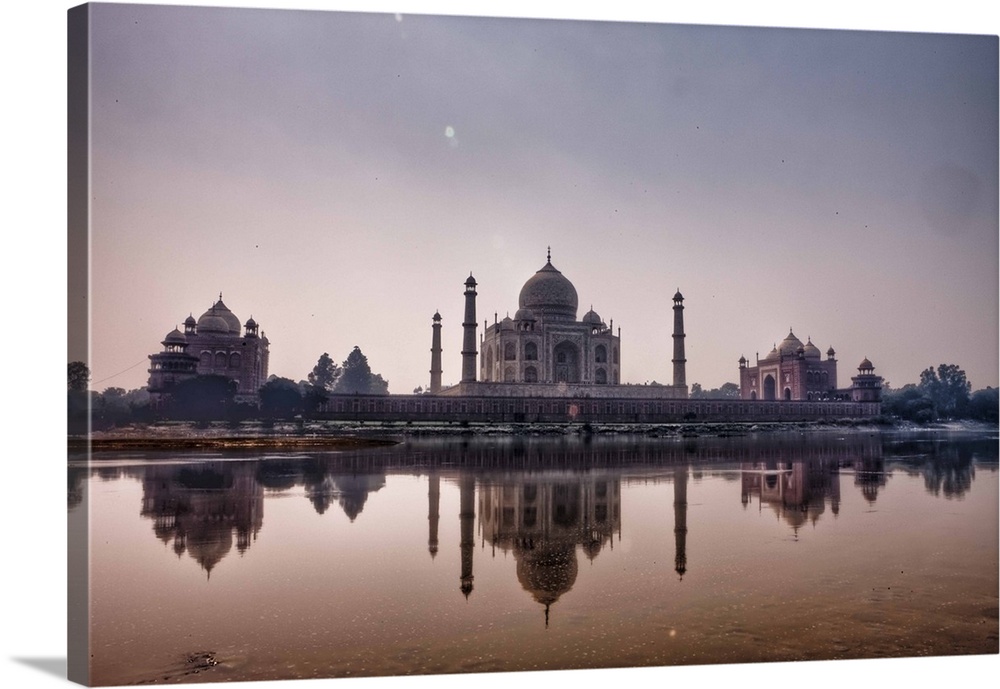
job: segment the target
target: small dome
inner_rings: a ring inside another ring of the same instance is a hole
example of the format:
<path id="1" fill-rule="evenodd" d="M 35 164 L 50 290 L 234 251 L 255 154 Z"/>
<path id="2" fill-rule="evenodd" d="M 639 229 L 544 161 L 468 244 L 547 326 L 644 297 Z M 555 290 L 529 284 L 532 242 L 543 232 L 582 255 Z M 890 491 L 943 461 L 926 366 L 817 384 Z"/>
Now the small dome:
<path id="1" fill-rule="evenodd" d="M 833 357 L 835 355 L 835 351 L 832 346 L 827 350 L 827 354 L 829 357 Z"/>
<path id="2" fill-rule="evenodd" d="M 541 314 L 542 318 L 550 317 L 562 320 L 575 320 L 578 304 L 577 292 L 573 284 L 558 271 L 551 263 L 547 263 L 526 281 L 519 294 L 519 308 L 526 308 Z"/>
<path id="3" fill-rule="evenodd" d="M 176 328 L 169 332 L 165 337 L 162 343 L 163 345 L 172 344 L 187 344 L 187 337 L 179 330 Z"/>
<path id="4" fill-rule="evenodd" d="M 197 322 L 194 318 L 193 315 L 189 315 L 189 317 L 184 321 L 184 325 L 189 327 L 194 326 L 196 326 Z"/>
<path id="5" fill-rule="evenodd" d="M 870 371 L 874 370 L 874 367 L 871 361 L 870 361 L 866 356 L 858 366 L 859 371 Z"/>
<path id="6" fill-rule="evenodd" d="M 442 318 L 439 312 L 437 310 L 432 318 L 432 320 L 436 322 L 441 322 Z"/>
<path id="7" fill-rule="evenodd" d="M 674 302 L 675 301 L 683 301 L 683 296 L 679 290 L 680 289 L 678 289 L 673 297 Z"/>
<path id="8" fill-rule="evenodd" d="M 508 315 L 503 319 L 501 320 L 500 325 L 501 330 L 509 330 L 513 329 L 513 321 Z"/>
<path id="9" fill-rule="evenodd" d="M 747 363 L 747 359 L 743 356 L 741 355 L 739 362 L 741 364 L 745 364 Z"/>
<path id="10" fill-rule="evenodd" d="M 254 328 L 258 327 L 258 325 L 255 320 L 251 317 L 245 324 L 246 329 L 247 328 Z"/>
<path id="11" fill-rule="evenodd" d="M 516 311 L 515 316 L 515 320 L 522 321 L 536 321 L 535 317 L 533 313 L 530 309 L 525 308 L 521 308 Z"/>
<path id="12" fill-rule="evenodd" d="M 602 325 L 603 321 L 599 315 L 591 308 L 583 317 L 582 322 L 594 325 Z"/>
<path id="13" fill-rule="evenodd" d="M 804 348 L 806 358 L 821 358 L 821 353 L 819 349 L 811 342 L 811 338 L 809 338 Z"/>
<path id="14" fill-rule="evenodd" d="M 473 287 L 477 285 L 477 283 L 474 278 L 471 272 L 469 277 L 465 282 L 466 287 L 471 286 Z"/>
<path id="15" fill-rule="evenodd" d="M 779 354 L 777 347 L 778 346 L 774 346 L 768 354 L 763 360 L 766 361 L 777 359 Z"/>

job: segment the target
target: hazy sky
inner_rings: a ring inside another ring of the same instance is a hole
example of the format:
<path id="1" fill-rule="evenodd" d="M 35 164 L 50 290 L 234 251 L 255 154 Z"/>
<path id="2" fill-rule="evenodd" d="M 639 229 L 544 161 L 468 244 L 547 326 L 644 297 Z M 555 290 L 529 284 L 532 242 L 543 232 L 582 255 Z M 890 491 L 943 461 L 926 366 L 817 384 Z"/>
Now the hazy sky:
<path id="1" fill-rule="evenodd" d="M 976 388 L 998 385 L 997 37 L 324 12 L 97 5 L 92 16 L 92 367 L 94 388 L 144 386 L 148 360 L 168 331 L 206 310 L 219 294 L 243 322 L 252 315 L 271 340 L 270 373 L 303 380 L 324 351 L 340 362 L 357 344 L 396 394 L 429 384 L 431 315 L 443 315 L 444 383 L 459 380 L 463 283 L 471 270 L 479 283 L 478 321 L 515 313 L 520 286 L 544 264 L 547 245 L 554 265 L 577 286 L 581 316 L 590 306 L 622 332 L 622 382 L 671 381 L 671 296 L 679 287 L 686 299 L 687 382 L 710 388 L 738 379 L 737 358 L 764 355 L 793 328 L 799 338 L 837 351 L 843 387 L 865 356 L 893 386 L 915 381 L 926 366 L 957 362 Z"/>

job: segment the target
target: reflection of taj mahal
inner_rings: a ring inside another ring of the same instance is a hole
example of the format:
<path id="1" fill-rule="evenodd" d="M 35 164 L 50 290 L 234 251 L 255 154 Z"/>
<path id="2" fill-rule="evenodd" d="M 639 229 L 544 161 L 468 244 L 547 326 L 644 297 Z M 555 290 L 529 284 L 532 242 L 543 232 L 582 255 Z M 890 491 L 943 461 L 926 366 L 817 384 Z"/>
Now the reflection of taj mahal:
<path id="1" fill-rule="evenodd" d="M 547 619 L 550 606 L 572 587 L 576 580 L 578 565 L 576 550 L 578 545 L 589 560 L 593 560 L 607 544 L 613 549 L 615 534 L 621 530 L 620 482 L 608 476 L 589 474 L 585 477 L 552 475 L 540 475 L 529 481 L 511 483 L 492 483 L 481 486 L 479 493 L 479 524 L 481 532 L 494 551 L 511 552 L 515 558 L 518 581 L 545 610 Z"/>

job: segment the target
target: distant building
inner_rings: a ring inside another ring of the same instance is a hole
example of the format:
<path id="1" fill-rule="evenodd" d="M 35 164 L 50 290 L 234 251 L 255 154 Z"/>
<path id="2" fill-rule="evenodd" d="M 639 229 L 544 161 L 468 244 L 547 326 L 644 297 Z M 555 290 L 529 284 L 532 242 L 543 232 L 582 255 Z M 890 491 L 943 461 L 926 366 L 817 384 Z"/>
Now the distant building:
<path id="1" fill-rule="evenodd" d="M 874 375 L 874 365 L 865 357 L 858 367 L 859 375 L 852 377 L 851 400 L 855 402 L 881 402 L 882 377 Z"/>
<path id="2" fill-rule="evenodd" d="M 758 358 L 755 366 L 748 366 L 749 362 L 741 355 L 739 362 L 741 399 L 750 400 L 781 400 L 792 401 L 833 399 L 837 386 L 837 363 L 834 350 L 831 346 L 827 351 L 827 358 L 823 361 L 821 351 L 809 339 L 804 345 L 790 329 L 788 336 L 763 359 Z"/>
<path id="3" fill-rule="evenodd" d="M 184 322 L 184 331 L 174 328 L 162 341 L 163 351 L 150 355 L 148 390 L 156 403 L 174 384 L 199 375 L 222 375 L 237 382 L 237 401 L 257 403 L 259 388 L 267 381 L 268 373 L 269 342 L 252 317 L 243 325 L 224 303 L 220 292 L 219 299 L 196 321 L 191 314 Z"/>
<path id="4" fill-rule="evenodd" d="M 686 399 L 683 315 L 683 297 L 679 291 L 673 297 L 674 324 L 673 345 L 673 385 L 643 386 L 621 386 L 621 337 L 592 308 L 577 321 L 578 297 L 574 284 L 552 265 L 550 251 L 546 264 L 525 282 L 519 294 L 518 307 L 512 319 L 509 314 L 501 320 L 494 313 L 494 324 L 484 321 L 484 332 L 477 344 L 476 337 L 477 322 L 476 313 L 477 282 L 471 273 L 465 283 L 465 316 L 463 320 L 462 378 L 460 384 L 440 391 L 445 396 L 546 396 L 574 394 L 611 399 L 638 395 L 667 399 Z M 436 393 L 439 387 L 440 363 L 439 344 L 432 345 L 431 390 Z M 438 343 L 440 316 L 435 312 L 432 342 Z"/>
<path id="5" fill-rule="evenodd" d="M 827 350 L 825 359 L 809 337 L 804 345 L 790 329 L 788 336 L 763 359 L 758 358 L 755 366 L 750 366 L 748 360 L 742 355 L 739 360 L 740 388 L 741 399 L 768 401 L 830 401 L 881 402 L 881 377 L 874 375 L 874 367 L 867 358 L 860 364 L 858 376 L 852 378 L 852 387 L 840 389 L 837 384 L 837 362 L 833 346 Z"/>

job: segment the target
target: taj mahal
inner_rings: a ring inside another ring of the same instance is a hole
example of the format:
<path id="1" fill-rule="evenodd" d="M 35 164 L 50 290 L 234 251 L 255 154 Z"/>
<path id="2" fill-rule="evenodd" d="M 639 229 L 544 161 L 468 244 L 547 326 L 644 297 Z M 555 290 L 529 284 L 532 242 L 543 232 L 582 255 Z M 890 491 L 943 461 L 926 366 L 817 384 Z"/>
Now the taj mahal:
<path id="1" fill-rule="evenodd" d="M 832 346 L 825 360 L 810 338 L 804 344 L 791 332 L 771 353 L 752 364 L 743 356 L 739 359 L 740 395 L 739 399 L 691 399 L 686 381 L 684 298 L 679 288 L 662 307 L 673 312 L 671 343 L 644 343 L 640 346 L 662 347 L 664 361 L 671 355 L 672 383 L 635 385 L 621 383 L 622 340 L 612 321 L 606 322 L 592 306 L 578 319 L 580 301 L 576 286 L 553 264 L 550 248 L 544 265 L 523 283 L 514 316 L 480 321 L 477 314 L 478 283 L 471 272 L 464 282 L 460 382 L 449 386 L 442 385 L 442 317 L 437 311 L 431 319 L 430 384 L 425 394 L 331 395 L 318 409 L 319 418 L 364 422 L 525 423 L 675 423 L 687 421 L 758 422 L 877 416 L 881 412 L 881 380 L 866 357 L 847 388 L 837 387 L 837 363 Z M 183 332 L 175 328 L 163 340 L 164 351 L 150 356 L 149 389 L 155 400 L 170 394 L 171 386 L 198 375 L 221 375 L 236 381 L 238 402 L 258 403 L 258 390 L 268 378 L 269 341 L 252 317 L 242 326 L 220 297 L 198 320 L 189 315 Z"/>
<path id="2" fill-rule="evenodd" d="M 430 392 L 437 395 L 456 396 L 550 397 L 571 394 L 610 398 L 634 396 L 638 393 L 633 386 L 620 384 L 621 336 L 592 307 L 578 321 L 579 299 L 575 285 L 553 265 L 549 249 L 544 265 L 527 280 L 521 288 L 515 317 L 494 318 L 494 323 L 483 322 L 483 335 L 477 340 L 478 319 L 476 314 L 477 282 L 472 274 L 465 280 L 461 383 L 447 388 L 441 388 L 440 313 L 434 313 Z M 685 379 L 683 297 L 679 290 L 673 296 L 674 327 L 673 340 L 673 384 L 644 386 L 641 395 L 662 399 L 685 399 L 689 395 Z"/>

